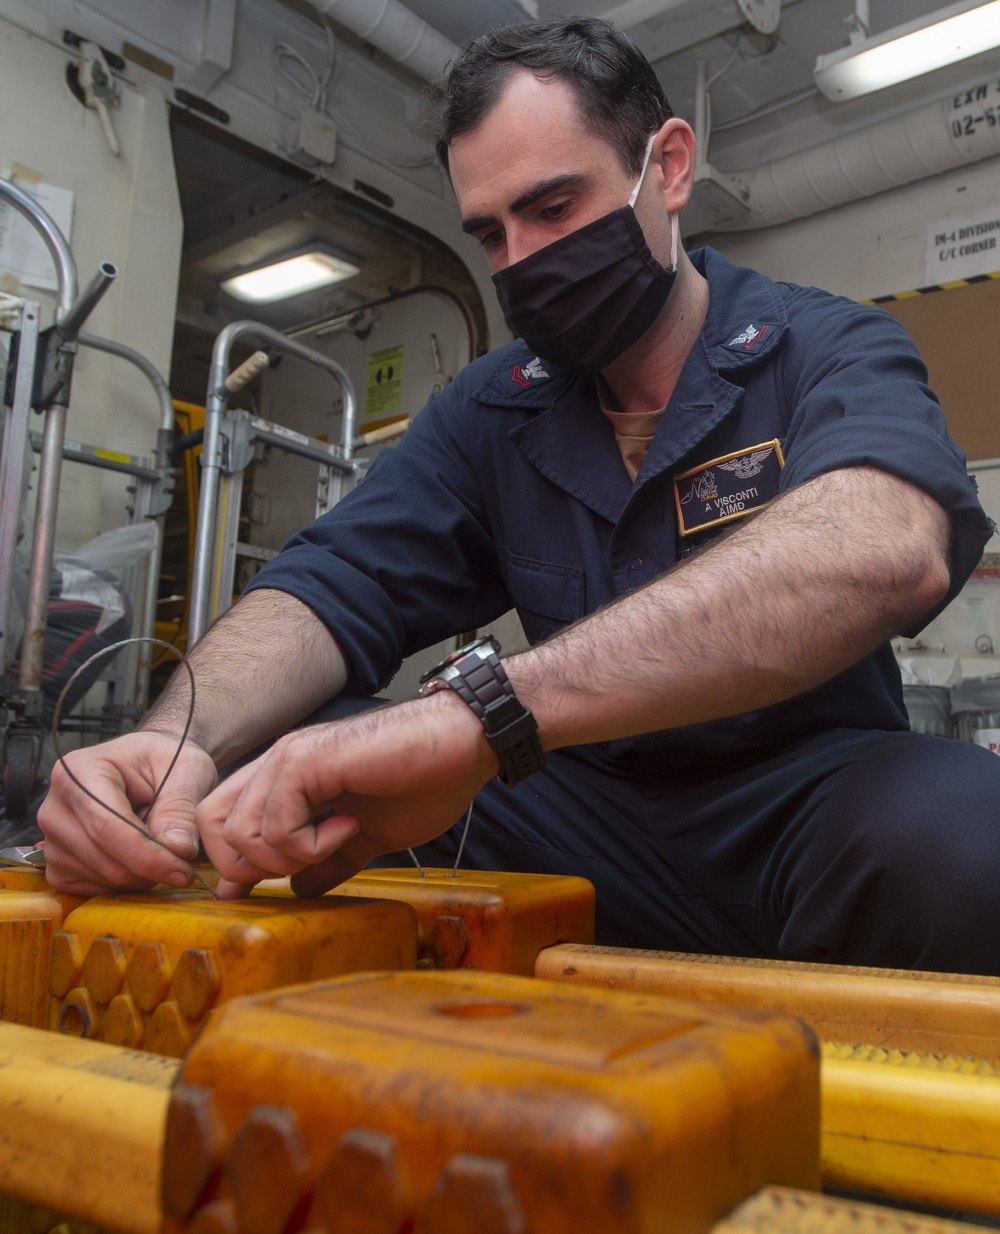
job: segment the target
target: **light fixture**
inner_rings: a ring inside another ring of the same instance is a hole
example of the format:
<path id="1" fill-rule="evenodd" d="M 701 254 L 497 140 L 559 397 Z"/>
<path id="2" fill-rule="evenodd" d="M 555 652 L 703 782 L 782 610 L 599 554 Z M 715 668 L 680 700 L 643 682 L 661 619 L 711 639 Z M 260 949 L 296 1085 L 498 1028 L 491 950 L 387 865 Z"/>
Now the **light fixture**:
<path id="1" fill-rule="evenodd" d="M 823 94 L 835 101 L 851 99 L 898 83 L 1000 46 L 1000 0 L 962 0 L 925 17 L 893 28 L 876 37 L 864 39 L 842 49 L 817 57 L 814 73 L 816 84 Z"/>
<path id="2" fill-rule="evenodd" d="M 235 274 L 221 281 L 220 286 L 225 292 L 242 301 L 259 304 L 276 301 L 348 279 L 359 273 L 359 266 L 319 247 L 313 247 L 308 250 Z"/>

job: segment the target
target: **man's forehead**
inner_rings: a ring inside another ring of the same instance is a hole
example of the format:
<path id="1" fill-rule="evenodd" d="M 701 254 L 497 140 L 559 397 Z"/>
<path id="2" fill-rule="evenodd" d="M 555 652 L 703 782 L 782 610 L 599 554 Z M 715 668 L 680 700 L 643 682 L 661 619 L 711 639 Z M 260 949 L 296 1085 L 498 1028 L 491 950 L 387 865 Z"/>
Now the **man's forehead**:
<path id="1" fill-rule="evenodd" d="M 506 208 L 544 182 L 560 177 L 577 179 L 621 166 L 612 145 L 587 126 L 572 88 L 562 79 L 540 79 L 526 69 L 513 74 L 500 98 L 475 128 L 455 136 L 449 149 L 449 166 L 452 182 L 462 210 L 478 210 L 482 197 L 489 197 L 494 207 Z"/>
<path id="2" fill-rule="evenodd" d="M 526 156 L 559 143 L 600 140 L 587 125 L 578 98 L 568 82 L 560 78 L 541 78 L 529 70 L 517 69 L 507 78 L 497 99 L 473 127 L 455 136 L 449 146 L 449 164 L 490 157 L 488 150 L 500 148 L 510 153 L 520 151 Z"/>

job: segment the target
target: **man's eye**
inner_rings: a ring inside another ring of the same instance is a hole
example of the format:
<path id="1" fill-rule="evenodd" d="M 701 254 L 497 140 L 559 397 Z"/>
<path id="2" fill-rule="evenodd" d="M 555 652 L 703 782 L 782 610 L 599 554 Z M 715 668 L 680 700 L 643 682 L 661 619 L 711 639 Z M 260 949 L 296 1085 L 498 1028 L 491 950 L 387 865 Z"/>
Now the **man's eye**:
<path id="1" fill-rule="evenodd" d="M 480 234 L 477 238 L 480 246 L 489 251 L 495 251 L 502 247 L 505 238 L 504 231 L 498 228 L 488 232 Z"/>
<path id="2" fill-rule="evenodd" d="M 569 200 L 565 200 L 545 206 L 540 212 L 540 217 L 549 221 L 556 221 L 564 217 L 568 211 L 571 204 Z"/>

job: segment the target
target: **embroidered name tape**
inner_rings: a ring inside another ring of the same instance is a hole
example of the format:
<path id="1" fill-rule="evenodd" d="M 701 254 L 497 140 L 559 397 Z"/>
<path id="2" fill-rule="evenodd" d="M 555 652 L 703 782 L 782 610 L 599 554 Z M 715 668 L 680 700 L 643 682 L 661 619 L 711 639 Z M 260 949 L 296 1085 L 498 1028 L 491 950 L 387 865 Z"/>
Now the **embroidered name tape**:
<path id="1" fill-rule="evenodd" d="M 760 509 L 776 496 L 784 460 L 779 440 L 775 439 L 709 461 L 674 477 L 674 493 L 680 533 L 685 536 L 744 517 Z"/>

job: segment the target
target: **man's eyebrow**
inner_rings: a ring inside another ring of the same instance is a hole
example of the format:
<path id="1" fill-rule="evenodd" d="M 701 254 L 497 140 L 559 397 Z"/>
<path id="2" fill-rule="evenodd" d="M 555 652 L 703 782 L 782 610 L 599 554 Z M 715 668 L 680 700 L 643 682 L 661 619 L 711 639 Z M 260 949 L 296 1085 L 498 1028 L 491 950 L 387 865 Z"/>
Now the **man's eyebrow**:
<path id="1" fill-rule="evenodd" d="M 538 184 L 527 190 L 512 202 L 510 206 L 511 212 L 516 214 L 531 206 L 549 194 L 558 190 L 580 182 L 584 178 L 581 173 L 566 173 L 551 178 Z"/>
<path id="2" fill-rule="evenodd" d="M 516 214 L 526 209 L 551 193 L 578 183 L 585 177 L 580 173 L 565 173 L 538 183 L 525 191 L 510 204 L 510 212 Z M 493 215 L 471 216 L 463 220 L 461 226 L 463 233 L 472 234 L 496 225 L 499 220 Z"/>

